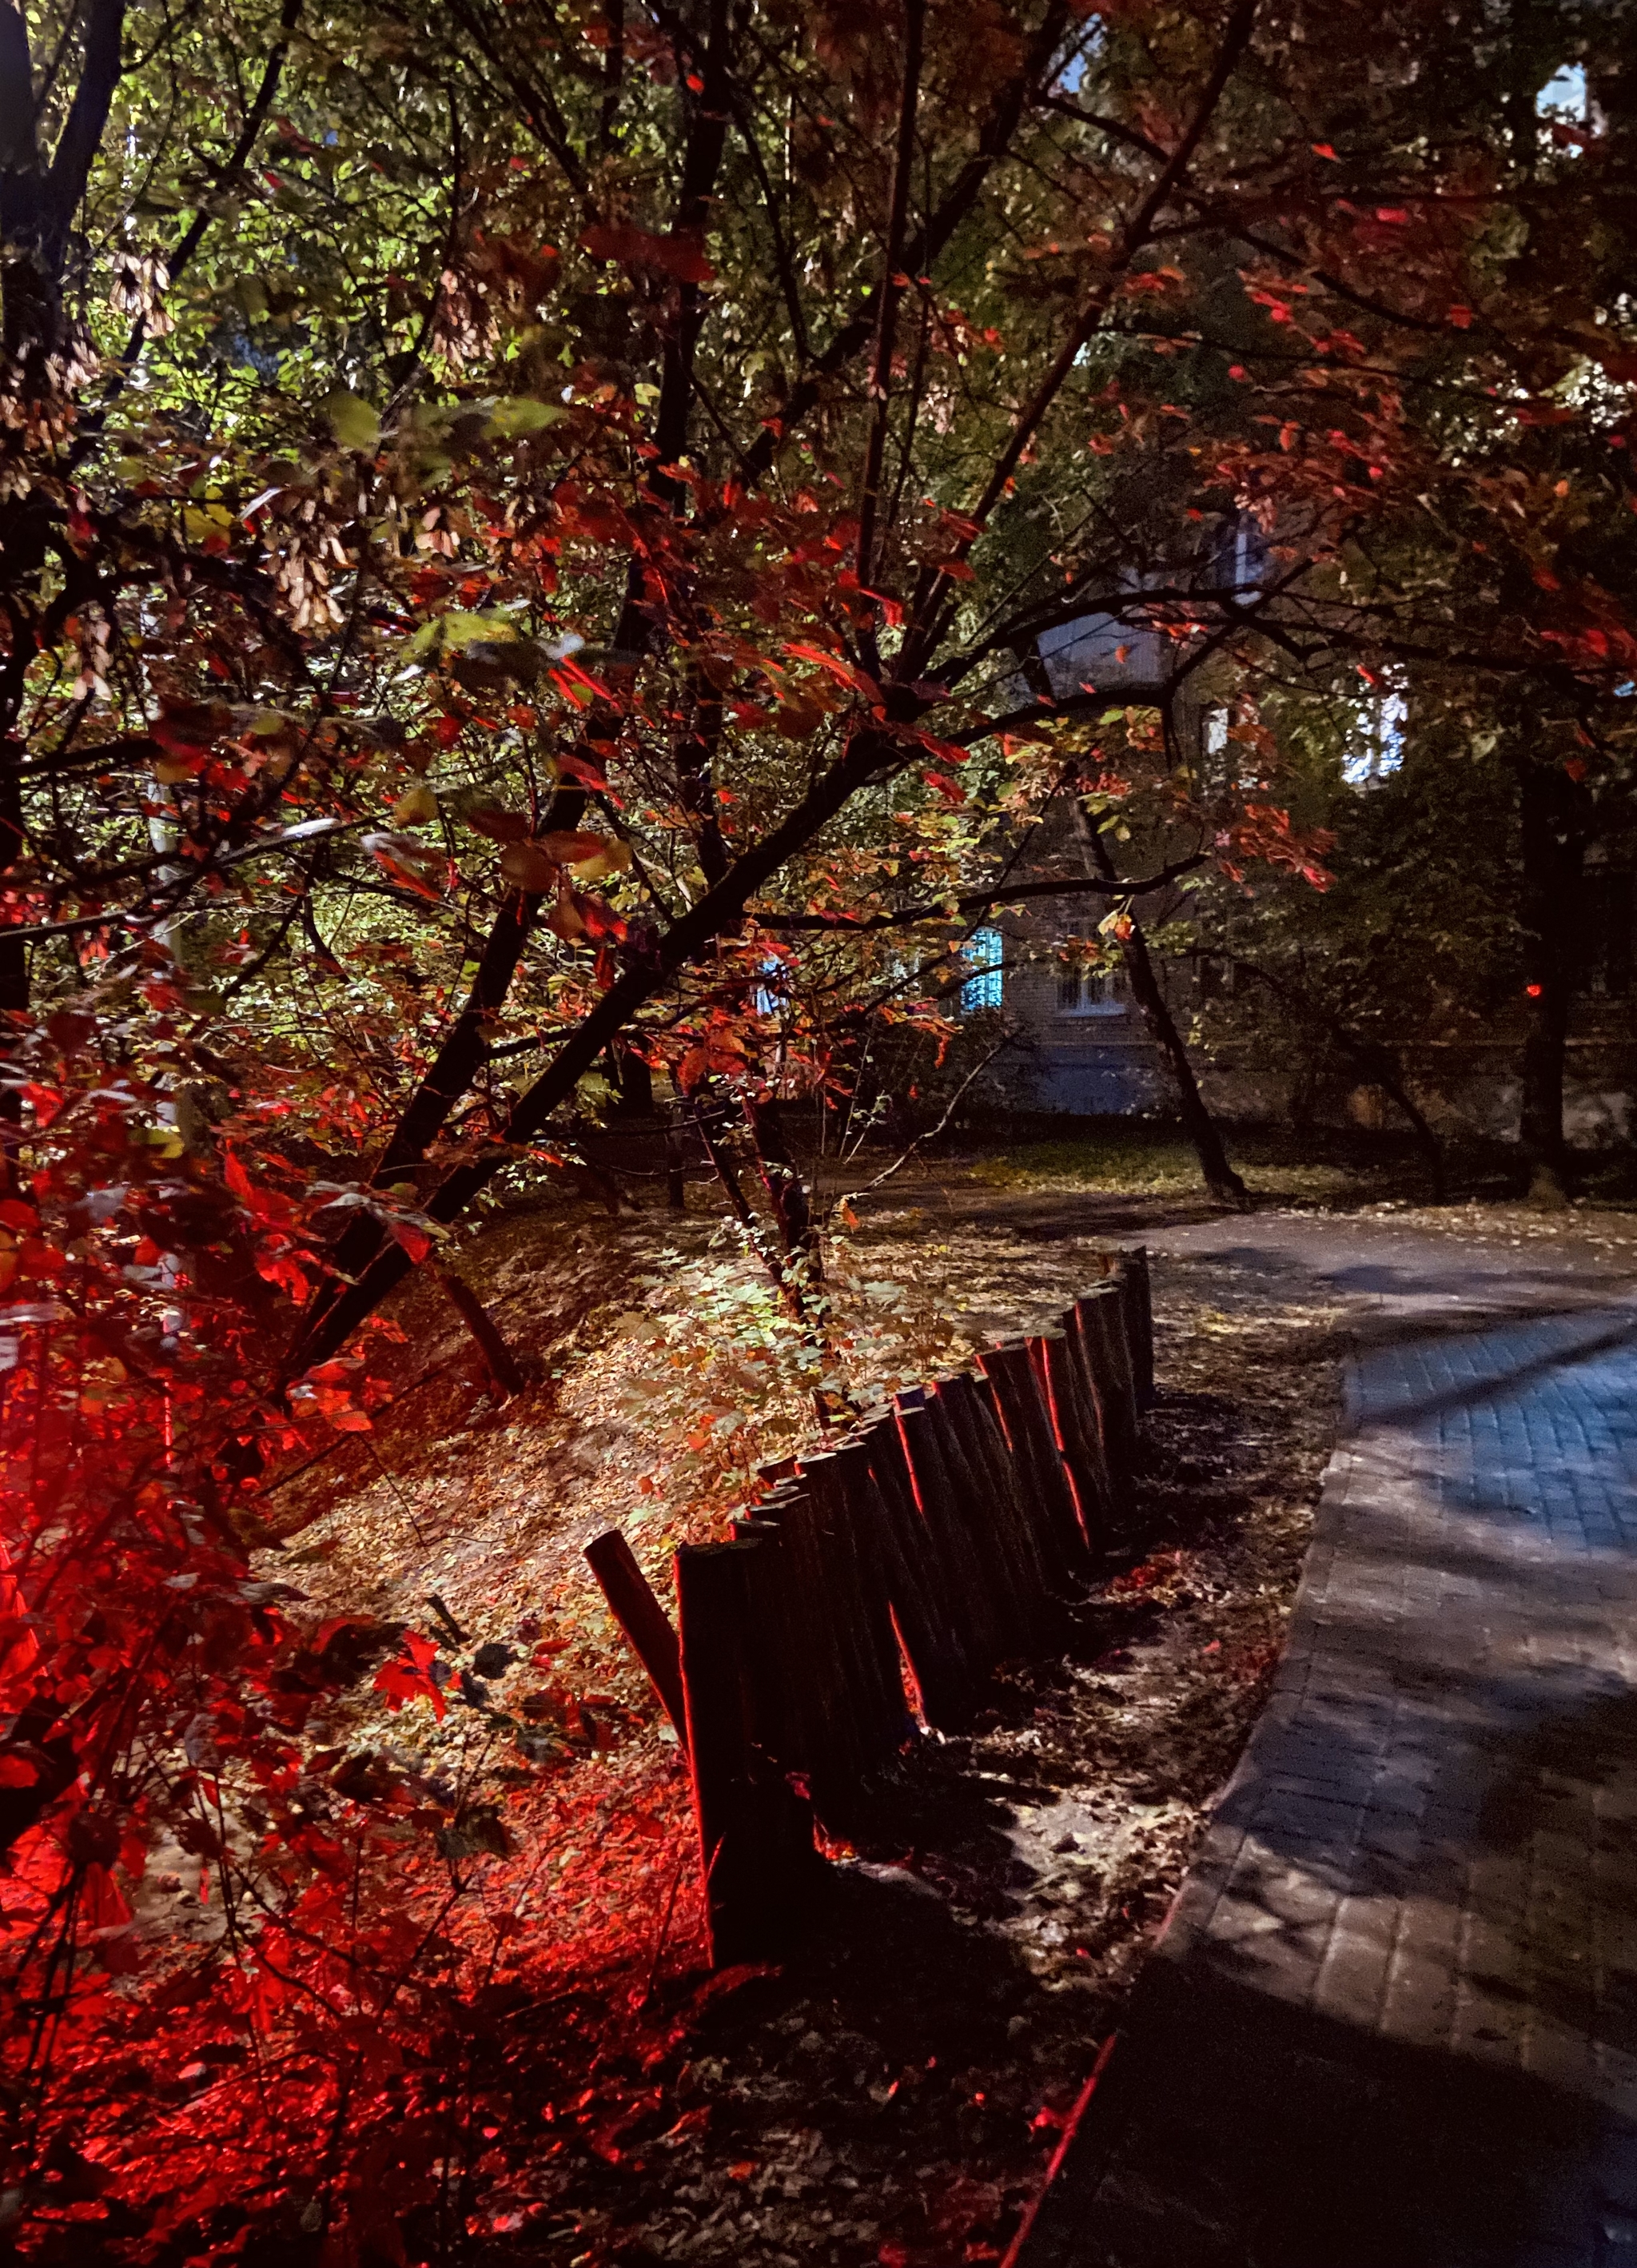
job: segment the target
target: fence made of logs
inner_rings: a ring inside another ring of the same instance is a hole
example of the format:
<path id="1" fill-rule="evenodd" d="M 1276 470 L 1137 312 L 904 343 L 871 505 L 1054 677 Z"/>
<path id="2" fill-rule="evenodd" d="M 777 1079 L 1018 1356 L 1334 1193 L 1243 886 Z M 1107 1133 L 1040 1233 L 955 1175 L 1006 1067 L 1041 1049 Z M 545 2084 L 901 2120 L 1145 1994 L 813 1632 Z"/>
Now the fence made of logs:
<path id="1" fill-rule="evenodd" d="M 1098 1256 L 1104 1274 L 1048 1330 L 980 1351 L 975 1371 L 949 1373 L 861 1413 L 847 1433 L 767 1472 L 767 1492 L 732 1526 L 732 1541 L 679 1548 L 674 1563 L 679 1627 L 674 1631 L 618 1530 L 596 1538 L 586 1553 L 612 1610 L 644 1665 L 688 1755 L 706 1888 L 712 1955 L 718 1965 L 782 1955 L 800 1933 L 825 1875 L 814 1825 L 838 1839 L 878 1809 L 883 1787 L 921 1725 L 953 1734 L 972 1725 L 999 1665 L 1047 1654 L 1063 1643 L 1075 1602 L 1098 1574 L 1124 1519 L 1129 1485 L 1141 1457 L 1141 1413 L 1153 1396 L 1153 1339 L 1147 1254 L 1141 1249 Z"/>

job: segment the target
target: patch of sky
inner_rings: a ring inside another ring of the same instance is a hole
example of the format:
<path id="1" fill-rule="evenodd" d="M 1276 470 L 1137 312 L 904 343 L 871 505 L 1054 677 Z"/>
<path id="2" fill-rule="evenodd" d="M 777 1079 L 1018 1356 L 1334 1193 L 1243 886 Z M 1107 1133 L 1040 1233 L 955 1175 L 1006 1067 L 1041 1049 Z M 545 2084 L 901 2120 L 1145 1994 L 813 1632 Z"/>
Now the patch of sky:
<path id="1" fill-rule="evenodd" d="M 1536 102 L 1537 112 L 1542 118 L 1575 125 L 1584 124 L 1588 117 L 1589 96 L 1587 76 L 1583 64 L 1571 63 L 1563 65 L 1538 92 Z"/>

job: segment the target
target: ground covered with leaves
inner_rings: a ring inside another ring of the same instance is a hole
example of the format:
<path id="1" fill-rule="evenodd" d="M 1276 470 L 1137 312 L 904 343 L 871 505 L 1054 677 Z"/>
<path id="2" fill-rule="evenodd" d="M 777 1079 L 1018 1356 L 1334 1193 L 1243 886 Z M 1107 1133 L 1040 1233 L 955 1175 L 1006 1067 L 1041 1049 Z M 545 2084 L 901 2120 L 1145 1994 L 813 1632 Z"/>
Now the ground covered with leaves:
<path id="1" fill-rule="evenodd" d="M 441 1847 L 467 1896 L 489 1896 L 533 1949 L 526 1986 L 503 1958 L 467 2047 L 443 2212 L 403 2231 L 411 2253 L 562 2262 L 881 2263 L 925 2268 L 1001 2254 L 1183 1873 L 1211 1798 L 1232 1768 L 1279 1651 L 1333 1424 L 1339 1314 L 1288 1303 L 1208 1257 L 1164 1263 L 1155 1278 L 1159 1398 L 1125 1530 L 1063 1655 L 1012 1669 L 971 1737 L 925 1735 L 833 1866 L 826 1909 L 810 1942 L 782 1969 L 708 1975 L 686 1778 L 674 1742 L 579 1558 L 587 1535 L 621 1525 L 664 1594 L 674 1542 L 710 1534 L 755 1491 L 754 1465 L 812 1434 L 811 1367 L 747 1259 L 705 1216 L 620 1215 L 591 1204 L 502 1213 L 460 1257 L 530 1371 L 527 1393 L 497 1405 L 429 1277 L 411 1291 L 371 1363 L 394 1389 L 373 1428 L 268 1489 L 266 1569 L 302 1589 L 311 1614 L 359 1618 L 365 1668 L 408 1626 L 437 1644 L 444 1712 L 359 1683 L 329 1728 L 322 1764 L 345 1791 L 378 1771 L 406 1774 L 447 1816 Z M 834 1373 L 870 1391 L 968 1360 L 977 1344 L 1051 1322 L 1140 1216 L 1098 1191 L 1031 1199 L 930 1173 L 884 1190 L 833 1246 Z M 164 1879 L 183 1917 L 193 1898 L 187 1866 Z"/>

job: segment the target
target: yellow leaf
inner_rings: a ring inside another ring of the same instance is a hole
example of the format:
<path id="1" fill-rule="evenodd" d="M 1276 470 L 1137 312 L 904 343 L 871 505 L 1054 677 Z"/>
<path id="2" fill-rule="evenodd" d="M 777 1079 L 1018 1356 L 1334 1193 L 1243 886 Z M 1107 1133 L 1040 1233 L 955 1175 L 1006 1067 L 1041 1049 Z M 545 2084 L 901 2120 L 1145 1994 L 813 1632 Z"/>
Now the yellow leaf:
<path id="1" fill-rule="evenodd" d="M 550 858 L 540 845 L 531 843 L 508 844 L 502 852 L 501 871 L 505 880 L 515 886 L 532 893 L 540 893 L 554 887 L 560 873 L 558 863 Z"/>
<path id="2" fill-rule="evenodd" d="M 393 806 L 391 814 L 393 823 L 400 826 L 414 826 L 429 823 L 437 818 L 439 807 L 436 795 L 423 784 L 417 784 L 406 791 Z"/>
<path id="3" fill-rule="evenodd" d="M 571 861 L 572 871 L 578 880 L 587 882 L 599 880 L 616 873 L 628 871 L 634 862 L 630 844 L 616 838 L 606 838 L 593 857 Z"/>
<path id="4" fill-rule="evenodd" d="M 525 437 L 556 423 L 568 414 L 562 405 L 548 403 L 525 397 L 513 397 L 496 403 L 489 414 L 489 430 L 499 438 L 514 438 Z"/>
<path id="5" fill-rule="evenodd" d="M 321 407 L 333 432 L 342 447 L 357 452 L 372 452 L 378 443 L 380 428 L 378 414 L 366 400 L 343 389 L 338 389 L 327 397 Z"/>

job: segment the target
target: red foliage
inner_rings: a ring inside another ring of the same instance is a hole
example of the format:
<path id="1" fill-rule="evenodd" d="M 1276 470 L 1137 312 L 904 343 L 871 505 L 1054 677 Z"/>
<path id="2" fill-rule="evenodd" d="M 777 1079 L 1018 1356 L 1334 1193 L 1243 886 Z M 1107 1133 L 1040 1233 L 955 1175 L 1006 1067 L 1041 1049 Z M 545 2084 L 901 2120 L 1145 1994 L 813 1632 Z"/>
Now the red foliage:
<path id="1" fill-rule="evenodd" d="M 566 1935 L 539 1878 L 555 1835 L 525 1789 L 517 1837 L 492 1807 L 385 1757 L 329 1747 L 325 1716 L 381 1652 L 379 1632 L 362 1622 L 315 1623 L 292 1586 L 253 1578 L 243 1476 L 248 1450 L 286 1451 L 303 1437 L 271 1393 L 285 1317 L 315 1268 L 308 1226 L 325 1199 L 263 1145 L 280 1101 L 239 1094 L 221 1142 L 186 1148 L 172 1121 L 186 1052 L 165 1021 L 61 1017 L 29 1034 L 12 1061 L 32 1171 L 0 1204 L 0 1704 L 12 1727 L 0 1764 L 6 2186 L 14 2195 L 13 2235 L 31 2257 L 151 2261 L 237 2257 L 259 2229 L 277 2244 L 311 2240 L 330 2268 L 369 2257 L 405 2261 L 403 2228 L 422 2228 L 422 2257 L 464 2227 L 472 2169 L 503 2115 L 476 2071 L 496 1995 L 559 1977 Z M 678 1805 L 673 1766 L 598 1845 L 620 1883 L 600 1916 L 580 1898 L 575 1962 L 591 1971 L 658 1939 L 671 1859 L 655 1842 L 655 1805 Z M 446 1705 L 436 1645 L 410 1631 L 374 1679 L 391 1705 Z M 363 1424 L 357 1365 L 332 1362 L 305 1381 L 308 1425 Z"/>

